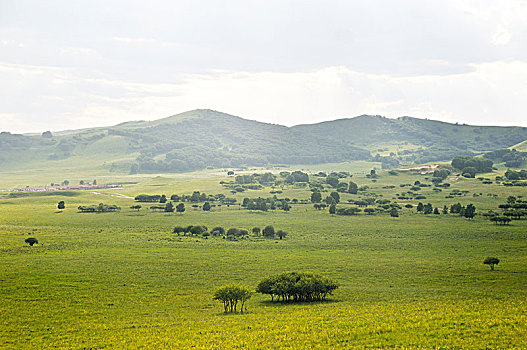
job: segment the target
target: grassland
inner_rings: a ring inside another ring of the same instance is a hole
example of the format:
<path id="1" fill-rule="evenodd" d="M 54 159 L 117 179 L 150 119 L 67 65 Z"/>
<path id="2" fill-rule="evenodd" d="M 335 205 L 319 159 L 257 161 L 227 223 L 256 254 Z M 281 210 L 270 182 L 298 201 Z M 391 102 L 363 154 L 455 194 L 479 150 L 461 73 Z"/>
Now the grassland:
<path id="1" fill-rule="evenodd" d="M 139 213 L 128 209 L 134 202 L 115 194 L 132 197 L 140 193 L 161 194 L 190 194 L 196 190 L 212 194 L 221 193 L 241 199 L 245 197 L 269 196 L 270 188 L 233 195 L 218 182 L 233 180 L 212 171 L 179 175 L 98 177 L 95 173 L 89 175 L 102 183 L 117 179 L 138 182 L 120 189 L 32 194 L 16 198 L 0 196 L 0 348 L 281 348 L 301 349 L 326 348 L 527 348 L 527 251 L 527 220 L 514 220 L 510 226 L 496 226 L 479 214 L 473 221 L 452 215 L 423 215 L 410 208 L 401 209 L 399 219 L 386 215 L 332 216 L 309 205 L 292 205 L 291 212 L 275 211 L 263 212 L 247 211 L 236 205 L 206 212 L 189 206 L 184 214 L 153 213 L 143 208 Z M 328 302 L 309 304 L 270 303 L 266 296 L 254 295 L 245 314 L 223 314 L 221 305 L 212 301 L 212 292 L 216 287 L 232 282 L 254 287 L 264 276 L 287 271 L 302 271 L 322 274 L 339 281 L 340 287 Z M 478 213 L 497 208 L 509 195 L 526 196 L 525 187 L 505 187 L 496 183 L 484 185 L 478 180 L 452 177 L 450 189 L 437 192 L 425 187 L 421 191 L 434 206 L 475 203 Z M 283 241 L 256 237 L 235 241 L 213 238 L 182 237 L 171 233 L 174 226 L 193 224 L 246 228 L 271 224 L 290 233 Z M 426 182 L 427 175 L 404 173 L 394 176 L 382 173 L 375 182 L 358 173 L 353 180 L 381 198 L 391 199 L 402 191 L 400 183 Z M 79 214 L 76 206 L 101 203 L 121 205 L 122 212 L 97 214 Z M 279 197 L 309 199 L 309 190 L 287 185 Z M 501 262 L 494 272 L 481 263 L 487 255 L 499 257 Z M 451 189 L 469 191 L 463 197 L 445 199 Z M 42 178 L 26 174 L 23 183 L 41 185 Z M 0 188 L 10 188 L 16 180 L 3 175 Z M 32 248 L 24 244 L 24 239 L 31 236 L 37 237 L 40 243 Z M 66 209 L 60 213 L 55 206 L 60 199 L 66 201 Z M 342 203 L 358 196 L 342 194 Z M 395 200 L 402 204 L 418 204 L 411 200 Z"/>

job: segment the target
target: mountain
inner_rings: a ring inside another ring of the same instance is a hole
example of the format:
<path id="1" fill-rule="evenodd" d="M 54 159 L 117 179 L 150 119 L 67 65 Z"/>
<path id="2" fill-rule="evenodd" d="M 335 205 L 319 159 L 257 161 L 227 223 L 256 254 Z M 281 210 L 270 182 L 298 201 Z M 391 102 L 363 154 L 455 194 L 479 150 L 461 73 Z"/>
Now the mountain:
<path id="1" fill-rule="evenodd" d="M 54 133 L 45 132 L 41 135 L 17 135 L 6 132 L 0 133 L 0 159 L 3 169 L 19 169 L 34 163 L 47 168 L 66 162 L 123 172 L 173 172 L 195 170 L 207 167 L 219 168 L 284 164 L 312 164 L 360 160 L 370 160 L 381 161 L 386 167 L 430 161 L 449 160 L 455 155 L 480 153 L 509 147 L 527 139 L 527 128 L 515 127 L 497 127 L 461 125 L 407 117 L 395 119 L 365 115 L 354 118 L 337 120 L 315 124 L 290 127 L 253 121 L 211 110 L 195 110 L 153 121 L 132 121 L 113 126 Z"/>

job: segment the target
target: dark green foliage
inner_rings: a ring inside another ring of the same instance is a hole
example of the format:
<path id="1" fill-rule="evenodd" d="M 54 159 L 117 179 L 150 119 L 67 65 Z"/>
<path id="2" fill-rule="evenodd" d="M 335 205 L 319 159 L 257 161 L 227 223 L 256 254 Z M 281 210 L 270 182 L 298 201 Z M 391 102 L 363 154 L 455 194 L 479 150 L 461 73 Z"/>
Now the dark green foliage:
<path id="1" fill-rule="evenodd" d="M 205 211 L 210 211 L 211 207 L 210 203 L 209 202 L 205 202 L 203 205 L 202 209 Z"/>
<path id="2" fill-rule="evenodd" d="M 417 206 L 417 212 L 422 212 L 424 210 L 424 206 L 423 203 L 419 202 Z"/>
<path id="3" fill-rule="evenodd" d="M 358 190 L 358 188 L 357 184 L 351 181 L 350 181 L 348 189 L 348 193 L 353 194 L 357 194 Z"/>
<path id="4" fill-rule="evenodd" d="M 278 230 L 276 233 L 276 234 L 279 238 L 281 240 L 285 237 L 286 237 L 288 233 L 287 232 L 282 230 Z"/>
<path id="5" fill-rule="evenodd" d="M 181 213 L 185 212 L 185 207 L 184 203 L 179 203 L 176 207 L 176 212 Z"/>
<path id="6" fill-rule="evenodd" d="M 83 213 L 95 213 L 93 212 L 99 213 L 112 212 L 119 211 L 121 208 L 116 205 L 109 205 L 101 203 L 99 205 L 81 206 L 78 207 L 78 210 Z"/>
<path id="7" fill-rule="evenodd" d="M 339 178 L 336 176 L 328 176 L 326 179 L 326 183 L 335 188 L 337 188 L 337 187 L 339 183 Z"/>
<path id="8" fill-rule="evenodd" d="M 33 246 L 34 244 L 38 244 L 38 240 L 37 239 L 33 237 L 28 237 L 30 238 L 25 239 L 25 243 L 30 244 L 28 245 Z"/>
<path id="9" fill-rule="evenodd" d="M 507 225 L 509 224 L 511 220 L 509 217 L 503 216 L 491 216 L 490 219 L 493 222 L 497 225 L 498 225 L 498 223 L 502 225 Z"/>
<path id="10" fill-rule="evenodd" d="M 142 202 L 159 202 L 161 198 L 161 195 L 150 195 L 142 194 L 135 197 L 135 201 Z"/>
<path id="11" fill-rule="evenodd" d="M 476 214 L 476 209 L 474 205 L 472 204 L 468 204 L 465 209 L 463 214 L 465 215 L 463 216 L 469 219 L 473 219 Z"/>
<path id="12" fill-rule="evenodd" d="M 436 215 L 439 215 L 440 213 L 438 208 L 437 207 L 433 209 L 435 210 L 432 212 Z"/>
<path id="13" fill-rule="evenodd" d="M 255 236 L 259 236 L 261 232 L 261 229 L 258 227 L 253 227 L 252 231 Z"/>
<path id="14" fill-rule="evenodd" d="M 134 205 L 130 207 L 130 209 L 138 211 L 143 207 L 140 205 Z"/>
<path id="15" fill-rule="evenodd" d="M 327 296 L 332 294 L 338 287 L 337 283 L 327 278 L 316 275 L 304 273 L 290 272 L 266 278 L 259 283 L 256 290 L 259 293 L 270 295 L 273 302 L 276 295 L 276 301 L 304 302 L 321 301 L 325 300 Z"/>
<path id="16" fill-rule="evenodd" d="M 65 202 L 63 201 L 59 201 L 58 204 L 58 206 L 57 206 L 59 210 L 61 210 L 65 209 Z"/>
<path id="17" fill-rule="evenodd" d="M 175 210 L 173 205 L 172 202 L 167 202 L 169 203 L 166 203 L 164 211 L 170 213 L 175 211 L 173 210 Z"/>
<path id="18" fill-rule="evenodd" d="M 273 226 L 269 225 L 263 229 L 262 234 L 265 237 L 271 238 L 269 237 L 274 237 L 275 233 L 275 230 Z"/>
<path id="19" fill-rule="evenodd" d="M 399 217 L 399 214 L 397 208 L 393 207 L 394 208 L 391 208 L 390 212 L 390 216 L 393 217 Z"/>
<path id="20" fill-rule="evenodd" d="M 340 196 L 338 192 L 331 192 L 330 195 L 333 199 L 334 203 L 337 204 L 340 202 Z"/>
<path id="21" fill-rule="evenodd" d="M 494 162 L 503 163 L 507 167 L 517 168 L 523 165 L 527 159 L 527 152 L 519 152 L 515 149 L 511 150 L 507 149 L 502 149 L 490 152 L 483 155 L 483 157 L 493 160 Z"/>
<path id="22" fill-rule="evenodd" d="M 179 235 L 181 233 L 185 233 L 186 231 L 187 233 L 186 228 L 185 228 L 181 226 L 176 226 L 173 231 L 173 233 L 177 233 Z"/>
<path id="23" fill-rule="evenodd" d="M 224 236 L 225 234 L 226 233 L 224 228 L 220 226 L 216 226 L 211 230 L 211 234 L 215 236 Z"/>
<path id="24" fill-rule="evenodd" d="M 314 203 L 320 203 L 322 199 L 321 193 L 318 191 L 313 191 L 311 195 L 311 202 Z"/>
<path id="25" fill-rule="evenodd" d="M 231 236 L 235 237 L 239 236 L 240 230 L 237 228 L 229 228 L 226 233 L 227 236 Z"/>
<path id="26" fill-rule="evenodd" d="M 493 269 L 494 271 L 494 266 L 499 264 L 500 260 L 498 258 L 492 257 L 487 257 L 484 261 L 483 263 L 489 265 L 492 271 Z"/>
<path id="27" fill-rule="evenodd" d="M 231 312 L 237 312 L 238 303 L 240 303 L 240 313 L 246 311 L 245 306 L 246 301 L 250 299 L 252 292 L 248 287 L 242 286 L 232 284 L 218 288 L 214 293 L 213 299 L 223 302 L 224 308 L 224 313 Z"/>
<path id="28" fill-rule="evenodd" d="M 431 214 L 433 212 L 433 208 L 431 203 L 428 203 L 424 205 L 423 210 L 424 214 Z"/>
<path id="29" fill-rule="evenodd" d="M 505 173 L 505 177 L 509 180 L 526 180 L 527 178 L 527 171 L 525 170 L 515 171 L 508 169 Z"/>
<path id="30" fill-rule="evenodd" d="M 336 210 L 336 214 L 338 215 L 349 216 L 359 214 L 357 213 L 361 212 L 361 209 L 353 207 L 348 207 L 350 208 L 340 208 Z"/>
<path id="31" fill-rule="evenodd" d="M 472 169 L 470 168 L 474 168 L 476 173 L 492 172 L 493 162 L 489 159 L 480 158 L 468 156 L 458 156 L 453 158 L 451 163 L 452 167 L 462 171 L 462 173 L 468 172 L 471 173 Z M 466 171 L 467 167 L 471 171 Z"/>
<path id="32" fill-rule="evenodd" d="M 336 205 L 337 204 L 333 203 L 329 206 L 329 213 L 331 214 L 335 214 L 336 212 Z"/>
<path id="33" fill-rule="evenodd" d="M 167 199 L 165 195 L 164 194 L 162 195 L 161 196 L 159 200 L 159 202 L 163 204 L 167 202 Z"/>

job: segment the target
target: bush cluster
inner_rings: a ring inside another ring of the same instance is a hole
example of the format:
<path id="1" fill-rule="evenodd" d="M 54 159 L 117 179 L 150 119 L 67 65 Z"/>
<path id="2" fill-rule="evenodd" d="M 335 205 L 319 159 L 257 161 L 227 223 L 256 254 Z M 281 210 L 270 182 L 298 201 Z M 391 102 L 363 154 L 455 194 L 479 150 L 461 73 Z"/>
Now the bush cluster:
<path id="1" fill-rule="evenodd" d="M 270 294 L 273 302 L 276 296 L 277 301 L 309 302 L 325 300 L 327 296 L 332 294 L 334 290 L 338 288 L 337 283 L 327 278 L 316 275 L 306 273 L 290 272 L 269 277 L 261 281 L 258 285 L 256 291 L 263 294 Z"/>

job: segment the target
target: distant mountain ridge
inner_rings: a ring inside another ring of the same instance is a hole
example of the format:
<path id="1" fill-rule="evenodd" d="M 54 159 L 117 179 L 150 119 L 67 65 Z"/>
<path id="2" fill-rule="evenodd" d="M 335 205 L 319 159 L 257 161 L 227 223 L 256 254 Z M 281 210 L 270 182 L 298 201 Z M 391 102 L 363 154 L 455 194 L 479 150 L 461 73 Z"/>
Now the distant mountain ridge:
<path id="1" fill-rule="evenodd" d="M 19 168 L 23 160 L 26 164 L 33 161 L 49 166 L 66 160 L 79 161 L 95 155 L 100 167 L 104 166 L 111 167 L 113 171 L 146 173 L 153 172 L 176 172 L 202 169 L 207 167 L 220 168 L 285 164 L 313 164 L 359 160 L 375 160 L 387 167 L 431 161 L 449 160 L 457 155 L 474 154 L 510 147 L 527 139 L 527 128 L 461 125 L 409 117 L 390 119 L 384 117 L 363 115 L 357 117 L 289 127 L 250 120 L 211 110 L 193 110 L 166 118 L 150 121 L 131 121 L 112 126 L 36 136 L 16 135 L 5 132 L 0 133 L 0 160 L 6 168 Z"/>

